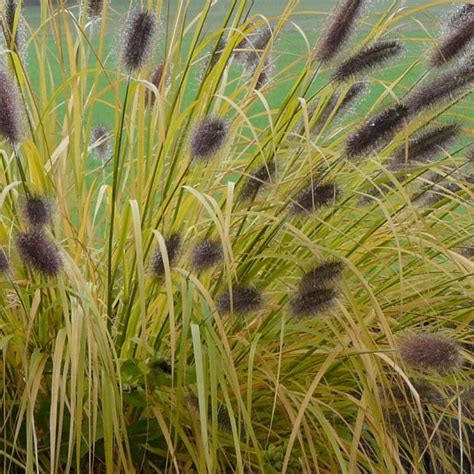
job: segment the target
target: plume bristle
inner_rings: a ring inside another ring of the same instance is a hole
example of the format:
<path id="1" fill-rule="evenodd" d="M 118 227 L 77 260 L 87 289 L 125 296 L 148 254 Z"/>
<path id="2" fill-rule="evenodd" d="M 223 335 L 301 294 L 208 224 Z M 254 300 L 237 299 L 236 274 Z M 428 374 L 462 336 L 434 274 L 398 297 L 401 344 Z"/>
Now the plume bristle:
<path id="1" fill-rule="evenodd" d="M 196 245 L 192 253 L 192 266 L 199 270 L 203 270 L 212 267 L 219 263 L 223 260 L 223 250 L 222 245 L 220 241 L 216 241 L 209 239 L 205 239 Z"/>
<path id="2" fill-rule="evenodd" d="M 457 123 L 448 125 L 432 128 L 422 133 L 418 136 L 408 142 L 408 147 L 401 146 L 395 153 L 389 167 L 391 169 L 398 169 L 407 167 L 414 162 L 425 162 L 432 159 L 438 154 L 458 136 L 460 132 L 460 127 Z"/>
<path id="3" fill-rule="evenodd" d="M 326 287 L 328 283 L 333 282 L 340 277 L 344 268 L 343 263 L 339 261 L 327 261 L 318 265 L 308 272 L 303 275 L 299 287 L 299 292 L 302 294 L 312 292 Z"/>
<path id="4" fill-rule="evenodd" d="M 9 263 L 6 254 L 4 253 L 3 249 L 0 248 L 0 275 L 7 272 L 9 268 Z"/>
<path id="5" fill-rule="evenodd" d="M 32 196 L 28 196 L 25 200 L 22 206 L 25 218 L 30 226 L 40 228 L 47 225 L 51 222 L 52 214 L 52 209 L 53 207 L 51 201 L 44 197 L 37 195 Z"/>
<path id="6" fill-rule="evenodd" d="M 149 55 L 152 46 L 153 38 L 157 28 L 157 24 L 155 16 L 151 11 L 143 10 L 139 10 L 132 13 L 129 17 L 123 39 L 121 58 L 126 70 L 130 73 L 138 70 L 143 66 Z"/>
<path id="7" fill-rule="evenodd" d="M 0 135 L 3 135 L 10 143 L 15 144 L 21 140 L 21 118 L 19 97 L 17 89 L 15 85 L 6 71 L 0 68 Z"/>
<path id="8" fill-rule="evenodd" d="M 338 81 L 344 81 L 373 69 L 382 65 L 402 52 L 403 48 L 398 41 L 381 41 L 371 46 L 366 46 L 360 51 L 343 62 L 336 70 L 333 76 L 334 79 Z"/>
<path id="9" fill-rule="evenodd" d="M 293 315 L 300 318 L 304 318 L 318 315 L 320 313 L 329 309 L 332 305 L 337 295 L 335 289 L 320 288 L 314 291 L 302 293 L 298 293 L 291 302 L 291 311 Z"/>
<path id="10" fill-rule="evenodd" d="M 333 58 L 339 51 L 351 33 L 356 19 L 360 12 L 363 2 L 362 0 L 344 0 L 336 11 L 334 17 L 318 47 L 317 54 L 317 58 L 322 61 L 326 62 Z"/>
<path id="11" fill-rule="evenodd" d="M 312 184 L 298 194 L 294 199 L 292 210 L 295 213 L 300 213 L 304 211 L 310 212 L 314 212 L 322 207 L 334 204 L 340 195 L 340 191 L 335 183 L 325 183 L 317 185 Z"/>
<path id="12" fill-rule="evenodd" d="M 93 127 L 90 134 L 89 145 L 92 149 L 92 153 L 98 158 L 105 162 L 110 159 L 111 151 L 111 138 L 109 130 L 103 125 L 98 124 Z"/>
<path id="13" fill-rule="evenodd" d="M 365 153 L 390 140 L 401 127 L 405 119 L 408 115 L 408 108 L 401 104 L 397 104 L 371 118 L 371 119 L 352 135 L 348 139 L 346 143 L 346 152 L 349 157 L 356 157 L 365 154 Z"/>
<path id="14" fill-rule="evenodd" d="M 200 160 L 207 161 L 211 159 L 224 145 L 228 135 L 228 124 L 224 119 L 217 117 L 210 117 L 201 121 L 195 129 L 191 138 L 191 151 L 193 158 Z"/>
<path id="15" fill-rule="evenodd" d="M 275 174 L 276 168 L 274 161 L 270 161 L 261 167 L 248 178 L 244 184 L 240 195 L 242 200 L 249 201 L 254 200 L 259 190 L 273 178 Z"/>
<path id="16" fill-rule="evenodd" d="M 165 239 L 169 265 L 171 268 L 176 262 L 180 254 L 182 240 L 180 234 L 172 234 L 169 238 Z M 159 247 L 152 260 L 151 265 L 151 269 L 152 273 L 155 277 L 159 277 L 165 274 L 165 269 L 163 256 Z"/>
<path id="17" fill-rule="evenodd" d="M 237 314 L 242 314 L 257 310 L 262 306 L 262 297 L 260 292 L 255 288 L 249 286 L 239 285 L 232 288 L 232 293 L 227 292 L 219 296 L 217 300 L 217 307 L 220 313 L 228 313 L 232 311 Z"/>

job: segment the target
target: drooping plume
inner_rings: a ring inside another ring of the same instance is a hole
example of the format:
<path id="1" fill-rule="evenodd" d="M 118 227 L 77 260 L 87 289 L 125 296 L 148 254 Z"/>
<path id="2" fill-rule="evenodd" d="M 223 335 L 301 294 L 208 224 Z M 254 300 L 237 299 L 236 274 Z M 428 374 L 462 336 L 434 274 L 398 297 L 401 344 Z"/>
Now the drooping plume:
<path id="1" fill-rule="evenodd" d="M 242 188 L 240 196 L 242 200 L 246 201 L 250 201 L 254 199 L 261 188 L 263 186 L 266 184 L 274 177 L 276 169 L 274 161 L 270 161 L 258 169 L 247 179 Z"/>
<path id="2" fill-rule="evenodd" d="M 182 240 L 180 234 L 172 234 L 169 238 L 165 239 L 165 242 L 168 256 L 169 266 L 172 267 L 177 260 L 180 254 Z M 162 276 L 165 272 L 165 268 L 162 254 L 160 249 L 158 248 L 153 258 L 152 257 L 151 268 L 152 274 L 156 277 Z"/>
<path id="3" fill-rule="evenodd" d="M 445 372 L 458 367 L 461 363 L 460 347 L 455 343 L 443 337 L 430 334 L 419 334 L 405 338 L 401 343 L 399 348 L 401 357 L 405 363 L 417 369 L 426 370 L 435 370 L 441 372 Z"/>
<path id="4" fill-rule="evenodd" d="M 34 228 L 26 232 L 20 233 L 16 238 L 16 246 L 19 254 L 26 266 L 40 273 L 45 276 L 56 276 L 60 271 L 62 267 L 62 260 L 57 246 L 51 241 L 48 238 L 41 229 Z"/>
<path id="5" fill-rule="evenodd" d="M 314 316 L 325 310 L 329 309 L 335 300 L 337 294 L 335 290 L 330 288 L 322 288 L 311 292 L 299 293 L 294 297 L 290 304 L 290 308 L 293 315 L 294 316 L 302 318 Z"/>
<path id="6" fill-rule="evenodd" d="M 338 66 L 333 76 L 336 81 L 343 81 L 367 72 L 386 63 L 386 62 L 400 54 L 404 50 L 398 41 L 381 41 L 369 46 L 364 47 L 360 51 L 343 62 Z"/>
<path id="7" fill-rule="evenodd" d="M 0 67 L 0 135 L 6 138 L 10 143 L 15 144 L 19 142 L 21 138 L 21 112 L 19 98 L 17 88 L 6 71 Z"/>
<path id="8" fill-rule="evenodd" d="M 458 14 L 450 19 L 450 25 L 447 32 L 442 38 L 440 42 L 437 46 L 430 59 L 431 66 L 440 66 L 448 62 L 462 54 L 474 37 L 474 8 L 463 8 L 458 10 Z"/>
<path id="9" fill-rule="evenodd" d="M 408 167 L 415 162 L 426 162 L 431 160 L 438 154 L 442 152 L 443 148 L 449 145 L 460 133 L 460 128 L 458 124 L 451 124 L 432 128 L 420 134 L 408 142 L 408 146 L 403 145 L 396 151 L 390 164 L 390 169 L 395 170 Z"/>
<path id="10" fill-rule="evenodd" d="M 220 313 L 228 313 L 232 311 L 237 314 L 242 314 L 257 310 L 262 306 L 262 297 L 260 292 L 256 289 L 249 286 L 239 285 L 233 287 L 231 295 L 228 291 L 217 298 L 217 307 Z"/>
<path id="11" fill-rule="evenodd" d="M 442 102 L 452 100 L 470 84 L 474 79 L 474 63 L 463 66 L 453 71 L 450 71 L 436 77 L 428 83 L 413 92 L 406 98 L 404 102 L 410 114 L 417 114 Z"/>
<path id="12" fill-rule="evenodd" d="M 0 248 L 0 275 L 8 271 L 9 267 L 9 265 L 7 257 L 4 252 L 3 249 Z"/>
<path id="13" fill-rule="evenodd" d="M 292 208 L 292 213 L 300 213 L 305 211 L 310 212 L 314 212 L 322 207 L 334 204 L 338 198 L 340 193 L 336 183 L 326 183 L 317 185 L 313 183 L 295 196 Z"/>
<path id="14" fill-rule="evenodd" d="M 360 12 L 363 2 L 362 0 L 344 0 L 336 11 L 333 19 L 318 46 L 317 57 L 321 61 L 326 62 L 332 59 L 340 50 L 351 33 L 356 19 Z"/>
<path id="15" fill-rule="evenodd" d="M 28 223 L 31 227 L 41 228 L 47 225 L 51 222 L 52 214 L 52 202 L 47 198 L 37 195 L 27 196 L 22 205 L 25 218 Z"/>
<path id="16" fill-rule="evenodd" d="M 145 10 L 139 10 L 132 13 L 129 17 L 122 42 L 121 58 L 127 72 L 135 72 L 141 68 L 149 56 L 153 42 L 153 38 L 157 28 L 157 22 L 155 16 L 151 11 Z"/>
<path id="17" fill-rule="evenodd" d="M 207 161 L 211 159 L 225 144 L 228 134 L 228 124 L 224 119 L 217 117 L 208 117 L 201 121 L 192 133 L 191 142 L 191 151 L 193 158 L 200 160 Z"/>
<path id="18" fill-rule="evenodd" d="M 398 104 L 374 116 L 346 140 L 346 152 L 349 157 L 355 157 L 363 155 L 383 143 L 389 141 L 402 126 L 405 118 L 408 116 L 408 108 L 402 104 Z"/>
<path id="19" fill-rule="evenodd" d="M 209 239 L 205 239 L 194 247 L 192 254 L 192 266 L 198 270 L 203 270 L 212 267 L 219 263 L 223 260 L 223 250 L 222 245 L 220 241 L 216 241 Z"/>
<path id="20" fill-rule="evenodd" d="M 89 145 L 92 149 L 92 153 L 98 158 L 105 162 L 110 159 L 111 155 L 111 137 L 108 129 L 103 125 L 98 124 L 93 127 L 90 134 Z"/>
<path id="21" fill-rule="evenodd" d="M 321 263 L 308 272 L 303 275 L 299 287 L 299 292 L 302 294 L 307 293 L 326 288 L 329 283 L 334 283 L 341 275 L 344 267 L 341 261 L 334 260 Z"/>

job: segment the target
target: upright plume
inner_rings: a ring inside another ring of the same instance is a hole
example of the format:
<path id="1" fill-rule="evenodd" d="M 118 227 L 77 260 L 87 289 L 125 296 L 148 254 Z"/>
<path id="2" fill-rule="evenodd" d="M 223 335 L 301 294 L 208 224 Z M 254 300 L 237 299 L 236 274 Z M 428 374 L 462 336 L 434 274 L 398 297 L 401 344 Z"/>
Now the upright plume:
<path id="1" fill-rule="evenodd" d="M 157 28 L 157 22 L 155 16 L 151 11 L 143 10 L 139 10 L 130 14 L 123 37 L 121 55 L 122 62 L 128 72 L 135 72 L 141 68 L 149 56 L 153 42 L 153 38 Z"/>
<path id="2" fill-rule="evenodd" d="M 348 38 L 353 28 L 354 23 L 361 10 L 363 4 L 363 0 L 344 0 L 336 11 L 333 19 L 324 35 L 324 36 L 318 47 L 317 53 L 316 55 L 319 60 L 326 62 L 332 59 L 337 54 Z"/>
<path id="3" fill-rule="evenodd" d="M 19 142 L 21 138 L 21 118 L 20 105 L 18 93 L 16 86 L 11 79 L 8 73 L 4 69 L 0 68 L 0 135 L 6 138 L 10 143 L 15 144 Z"/>
<path id="4" fill-rule="evenodd" d="M 104 4 L 104 0 L 85 0 L 86 3 L 87 1 L 87 15 L 89 19 L 96 19 L 101 17 L 103 12 Z"/>

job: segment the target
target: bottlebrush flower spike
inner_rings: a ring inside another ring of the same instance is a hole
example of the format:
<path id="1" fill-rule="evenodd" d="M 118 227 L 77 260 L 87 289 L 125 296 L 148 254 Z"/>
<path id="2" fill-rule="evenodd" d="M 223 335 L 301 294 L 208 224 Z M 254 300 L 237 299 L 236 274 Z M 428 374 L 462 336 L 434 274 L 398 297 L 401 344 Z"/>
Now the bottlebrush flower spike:
<path id="1" fill-rule="evenodd" d="M 111 137 L 109 131 L 105 126 L 101 125 L 95 125 L 91 131 L 89 143 L 89 146 L 93 148 L 93 154 L 98 158 L 105 162 L 111 157 Z"/>
<path id="2" fill-rule="evenodd" d="M 228 124 L 224 119 L 217 117 L 209 117 L 200 122 L 193 132 L 191 139 L 191 151 L 193 158 L 200 160 L 207 161 L 211 159 L 224 145 L 228 135 Z"/>
<path id="3" fill-rule="evenodd" d="M 339 65 L 334 73 L 333 78 L 338 81 L 343 81 L 361 74 L 382 65 L 402 52 L 403 48 L 398 41 L 381 41 L 369 46 L 364 47 L 357 53 L 346 60 Z"/>
<path id="4" fill-rule="evenodd" d="M 348 139 L 346 143 L 346 152 L 349 157 L 357 157 L 373 149 L 382 143 L 390 140 L 400 128 L 403 124 L 404 119 L 408 116 L 408 108 L 402 104 L 398 104 L 374 116 L 352 135 Z"/>
<path id="5" fill-rule="evenodd" d="M 461 360 L 460 347 L 455 343 L 443 337 L 430 334 L 419 334 L 405 338 L 401 343 L 399 348 L 401 357 L 406 364 L 418 369 L 425 370 L 435 370 L 440 372 L 444 372 L 452 370 L 460 366 Z"/>
<path id="6" fill-rule="evenodd" d="M 318 47 L 316 58 L 324 62 L 331 60 L 339 51 L 349 36 L 352 31 L 354 23 L 363 5 L 363 0 L 344 0 L 335 13 L 334 19 L 330 24 L 323 38 Z"/>
<path id="7" fill-rule="evenodd" d="M 9 75 L 4 69 L 0 68 L 0 135 L 4 136 L 10 143 L 15 144 L 19 142 L 21 138 L 21 117 L 20 106 L 17 88 L 11 79 Z"/>
<path id="8" fill-rule="evenodd" d="M 474 63 L 460 67 L 453 71 L 447 72 L 437 77 L 419 89 L 411 93 L 404 102 L 410 114 L 417 114 L 444 101 L 449 101 L 470 84 L 474 79 Z"/>
<path id="9" fill-rule="evenodd" d="M 199 270 L 203 270 L 213 266 L 221 262 L 223 258 L 223 251 L 221 242 L 208 239 L 205 239 L 195 246 L 192 253 L 192 266 Z"/>
<path id="10" fill-rule="evenodd" d="M 310 293 L 317 290 L 326 288 L 329 282 L 333 282 L 340 277 L 344 268 L 343 263 L 339 261 L 328 261 L 318 265 L 308 272 L 303 275 L 299 287 L 300 294 Z"/>
<path id="11" fill-rule="evenodd" d="M 237 61 L 243 64 L 246 69 L 250 71 L 255 70 L 256 66 L 259 62 L 273 35 L 273 29 L 270 25 L 266 24 L 253 31 L 238 43 L 234 50 L 233 54 Z"/>
<path id="12" fill-rule="evenodd" d="M 241 199 L 245 201 L 249 201 L 254 200 L 259 190 L 274 177 L 276 169 L 275 162 L 271 161 L 264 165 L 251 175 L 244 184 L 240 195 Z"/>
<path id="13" fill-rule="evenodd" d="M 132 13 L 128 20 L 122 43 L 121 59 L 126 69 L 129 73 L 139 70 L 143 65 L 149 56 L 153 42 L 153 38 L 157 28 L 157 22 L 155 16 L 151 11 L 143 10 L 139 10 Z"/>
<path id="14" fill-rule="evenodd" d="M 336 297 L 336 293 L 335 289 L 321 288 L 314 291 L 303 293 L 298 293 L 291 302 L 290 305 L 291 312 L 295 317 L 304 318 L 318 315 L 321 312 L 329 309 L 333 303 Z"/>
<path id="15" fill-rule="evenodd" d="M 432 128 L 422 133 L 417 137 L 409 141 L 408 147 L 402 146 L 395 152 L 390 168 L 395 170 L 409 166 L 414 162 L 425 162 L 432 159 L 438 154 L 458 136 L 460 132 L 460 127 L 457 123 L 448 125 Z"/>
<path id="16" fill-rule="evenodd" d="M 296 214 L 305 211 L 310 212 L 314 212 L 322 207 L 333 204 L 338 198 L 340 193 L 336 183 L 325 183 L 320 185 L 312 184 L 302 191 L 294 198 L 294 202 L 292 206 L 292 211 Z"/>
<path id="17" fill-rule="evenodd" d="M 26 198 L 22 206 L 24 215 L 26 220 L 30 226 L 40 228 L 47 225 L 51 222 L 52 214 L 52 205 L 51 201 L 44 197 L 37 195 L 33 195 Z"/>
<path id="18" fill-rule="evenodd" d="M 474 37 L 474 8 L 462 8 L 457 15 L 451 18 L 450 27 L 446 35 L 445 34 L 440 43 L 435 50 L 430 59 L 430 64 L 433 66 L 440 66 L 458 56 L 465 50 Z"/>
<path id="19" fill-rule="evenodd" d="M 18 53 L 23 50 L 25 43 L 25 30 L 22 15 L 18 12 L 19 15 L 17 25 L 15 31 L 15 16 L 17 15 L 18 3 L 16 0 L 4 0 L 4 7 L 1 15 L 3 23 L 3 29 L 6 42 L 9 47 Z"/>
<path id="20" fill-rule="evenodd" d="M 9 265 L 7 257 L 2 249 L 0 247 L 0 275 L 8 271 L 9 267 Z"/>
<path id="21" fill-rule="evenodd" d="M 180 254 L 182 240 L 180 234 L 173 234 L 165 240 L 169 264 L 170 267 L 176 262 Z M 164 275 L 165 271 L 164 263 L 162 254 L 159 248 L 152 259 L 151 266 L 152 274 L 157 277 Z"/>
<path id="22" fill-rule="evenodd" d="M 87 15 L 89 19 L 96 19 L 101 17 L 103 12 L 104 2 L 104 0 L 83 0 L 88 3 L 87 4 Z"/>
<path id="23" fill-rule="evenodd" d="M 217 298 L 217 307 L 220 313 L 228 313 L 232 311 L 237 314 L 242 314 L 257 310 L 262 306 L 262 297 L 260 292 L 256 289 L 252 287 L 241 285 L 233 287 L 231 295 L 228 291 Z"/>
<path id="24" fill-rule="evenodd" d="M 54 243 L 50 241 L 41 229 L 34 228 L 26 232 L 20 233 L 16 238 L 16 246 L 19 254 L 26 266 L 30 267 L 45 276 L 56 276 L 60 271 L 62 267 L 62 260 L 58 249 Z"/>

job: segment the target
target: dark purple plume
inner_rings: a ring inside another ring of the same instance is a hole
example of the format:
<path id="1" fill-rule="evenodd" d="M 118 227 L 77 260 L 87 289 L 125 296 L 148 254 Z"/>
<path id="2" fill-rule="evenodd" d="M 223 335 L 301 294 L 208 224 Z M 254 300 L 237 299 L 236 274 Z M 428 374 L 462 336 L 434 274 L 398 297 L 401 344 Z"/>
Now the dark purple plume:
<path id="1" fill-rule="evenodd" d="M 408 167 L 415 162 L 426 162 L 431 160 L 438 154 L 442 152 L 443 148 L 449 145 L 460 133 L 460 126 L 457 124 L 451 124 L 449 125 L 435 127 L 423 132 L 408 142 L 408 147 L 402 146 L 396 151 L 390 164 L 390 169 L 395 170 Z"/>
<path id="2" fill-rule="evenodd" d="M 290 304 L 291 313 L 295 316 L 300 318 L 304 318 L 318 315 L 321 312 L 329 309 L 334 302 L 337 295 L 336 291 L 334 289 L 326 288 L 321 288 L 314 291 L 303 293 L 298 293 L 293 299 Z"/>
<path id="3" fill-rule="evenodd" d="M 451 100 L 466 88 L 474 79 L 474 63 L 463 66 L 455 70 L 439 75 L 428 83 L 412 93 L 405 99 L 404 103 L 411 115 L 417 114 L 442 102 Z"/>
<path id="4" fill-rule="evenodd" d="M 0 68 L 0 135 L 3 135 L 10 143 L 15 144 L 21 140 L 21 117 L 19 97 L 17 88 L 6 71 L 2 68 Z"/>
<path id="5" fill-rule="evenodd" d="M 313 292 L 327 287 L 329 283 L 334 283 L 341 275 L 344 267 L 342 262 L 334 260 L 321 263 L 303 275 L 299 287 L 299 293 L 302 294 Z"/>
<path id="6" fill-rule="evenodd" d="M 104 0 L 85 0 L 87 3 L 87 15 L 89 19 L 94 19 L 99 18 L 102 16 L 104 4 Z"/>
<path id="7" fill-rule="evenodd" d="M 8 271 L 9 267 L 9 263 L 6 255 L 3 250 L 3 249 L 0 248 L 0 274 L 2 274 Z"/>
<path id="8" fill-rule="evenodd" d="M 318 46 L 317 53 L 317 58 L 322 61 L 326 62 L 333 58 L 339 51 L 352 32 L 354 23 L 360 12 L 363 2 L 362 0 L 345 0 L 340 5 L 336 11 L 333 19 Z"/>
<path id="9" fill-rule="evenodd" d="M 460 9 L 458 14 L 454 17 L 451 18 L 450 27 L 435 50 L 430 59 L 430 64 L 433 66 L 440 66 L 450 61 L 464 52 L 474 37 L 474 10 L 471 5 L 471 8 Z"/>
<path id="10" fill-rule="evenodd" d="M 401 343 L 399 348 L 401 357 L 405 363 L 417 369 L 426 370 L 435 370 L 441 372 L 446 372 L 454 369 L 460 366 L 461 362 L 461 357 L 459 345 L 443 337 L 430 334 L 419 334 L 405 338 Z"/>
<path id="11" fill-rule="evenodd" d="M 223 260 L 223 250 L 221 242 L 209 239 L 204 239 L 195 246 L 192 253 L 192 266 L 198 270 L 203 270 L 214 266 L 219 263 Z"/>
<path id="12" fill-rule="evenodd" d="M 121 59 L 127 71 L 131 73 L 140 69 L 147 59 L 150 53 L 153 42 L 153 38 L 157 28 L 157 22 L 155 16 L 151 11 L 143 10 L 138 10 L 130 15 L 127 24 L 122 44 Z"/>
<path id="13" fill-rule="evenodd" d="M 295 196 L 291 211 L 296 214 L 306 211 L 309 212 L 314 212 L 322 207 L 334 204 L 340 195 L 340 191 L 335 183 L 326 183 L 317 185 L 313 183 Z"/>
<path id="14" fill-rule="evenodd" d="M 408 108 L 402 104 L 398 104 L 374 116 L 360 128 L 354 134 L 350 136 L 346 142 L 346 152 L 349 157 L 355 157 L 360 156 L 372 150 L 378 146 L 391 140 L 395 134 L 402 126 L 406 117 L 408 116 Z"/>
<path id="15" fill-rule="evenodd" d="M 37 195 L 33 195 L 26 198 L 22 206 L 24 215 L 26 220 L 30 226 L 39 228 L 43 227 L 47 225 L 51 222 L 53 205 L 51 201 L 44 197 Z"/>
<path id="16" fill-rule="evenodd" d="M 221 295 L 217 299 L 217 307 L 220 313 L 228 313 L 232 311 L 237 314 L 242 314 L 257 310 L 262 306 L 262 297 L 260 292 L 256 289 L 249 286 L 239 285 L 232 288 L 232 293 L 227 292 Z"/>
<path id="17" fill-rule="evenodd" d="M 180 254 L 182 240 L 180 234 L 172 234 L 169 238 L 165 239 L 166 248 L 170 267 L 175 264 Z M 154 276 L 157 277 L 164 275 L 165 271 L 163 256 L 159 248 L 152 259 L 151 266 L 151 271 Z"/>
<path id="18" fill-rule="evenodd" d="M 45 276 L 56 276 L 60 271 L 62 267 L 62 260 L 58 249 L 54 243 L 50 241 L 41 229 L 35 228 L 28 231 L 18 234 L 16 238 L 16 246 L 19 254 L 26 266 L 40 273 Z"/>
<path id="19" fill-rule="evenodd" d="M 250 201 L 254 200 L 259 190 L 273 178 L 275 174 L 276 168 L 274 161 L 270 161 L 261 167 L 250 176 L 243 185 L 242 190 L 240 196 L 242 200 L 246 201 Z"/>
<path id="20" fill-rule="evenodd" d="M 224 145 L 228 135 L 228 124 L 224 119 L 217 117 L 210 117 L 201 121 L 192 133 L 191 142 L 191 151 L 193 158 L 200 160 L 207 161 L 211 159 Z"/>
<path id="21" fill-rule="evenodd" d="M 155 68 L 151 77 L 150 81 L 159 91 L 163 80 L 163 76 L 165 68 L 165 63 L 161 63 Z M 145 95 L 145 107 L 152 107 L 154 104 L 156 99 L 155 95 L 151 90 L 147 89 Z"/>
<path id="22" fill-rule="evenodd" d="M 404 50 L 398 41 L 381 41 L 369 46 L 364 47 L 360 51 L 343 62 L 338 66 L 333 76 L 334 79 L 338 81 L 343 81 L 364 73 L 382 65 L 399 54 Z"/>

